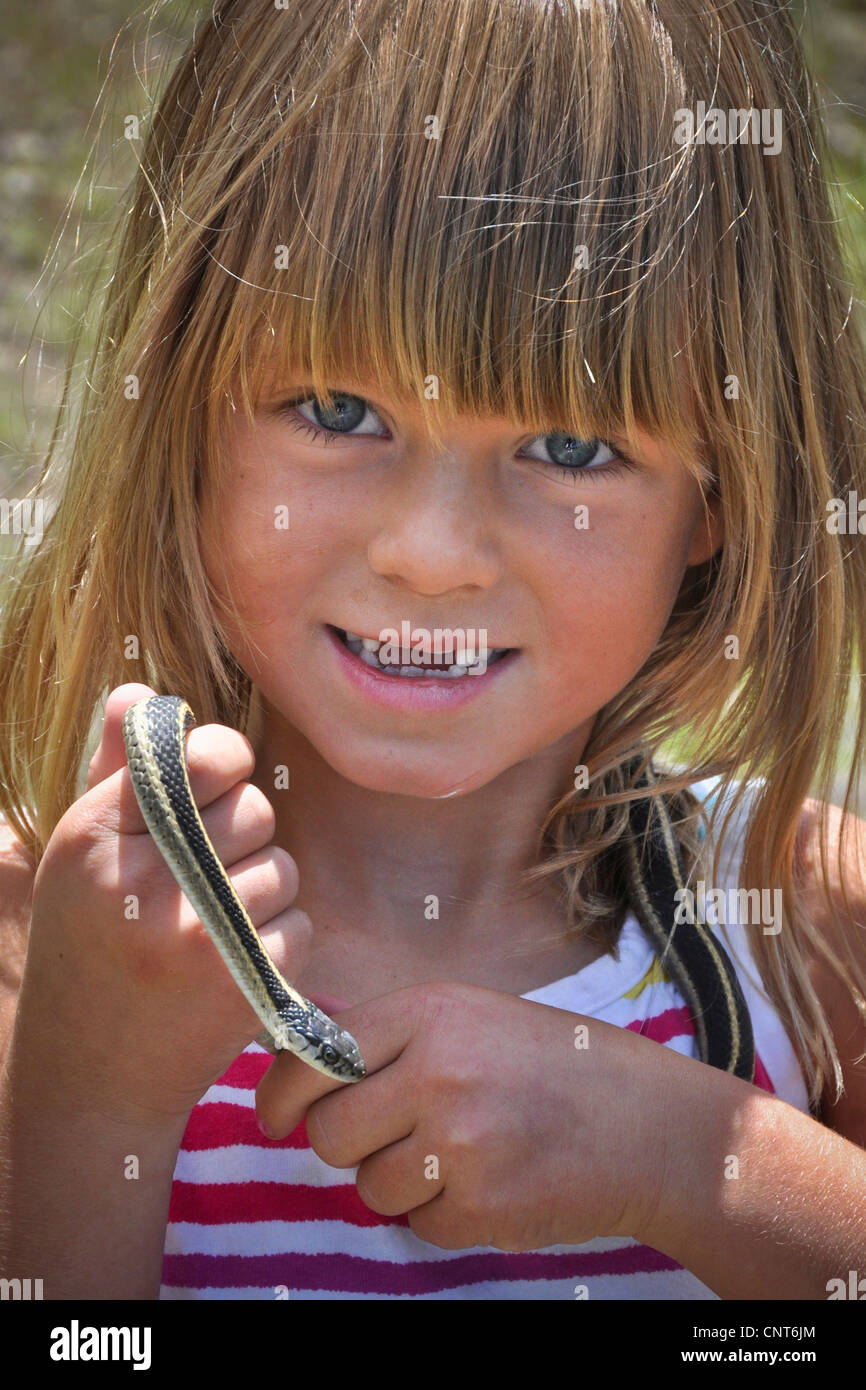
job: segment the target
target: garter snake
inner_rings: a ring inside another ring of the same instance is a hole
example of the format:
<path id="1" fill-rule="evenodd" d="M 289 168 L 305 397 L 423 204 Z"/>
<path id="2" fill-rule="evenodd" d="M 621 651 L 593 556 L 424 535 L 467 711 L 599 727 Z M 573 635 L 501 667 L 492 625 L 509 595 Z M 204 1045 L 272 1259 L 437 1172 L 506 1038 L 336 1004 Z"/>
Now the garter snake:
<path id="1" fill-rule="evenodd" d="M 276 968 L 238 897 L 204 827 L 190 789 L 185 744 L 196 719 L 186 701 L 176 696 L 149 696 L 128 707 L 123 719 L 123 735 L 132 783 L 146 825 L 174 877 L 196 911 L 232 975 L 265 1028 L 257 1041 L 271 1053 L 288 1049 L 317 1070 L 344 1082 L 355 1082 L 365 1076 L 365 1066 L 355 1039 L 289 984 Z M 627 857 L 628 892 L 632 908 L 665 969 L 681 989 L 694 1020 L 700 1060 L 751 1082 L 754 1077 L 754 1046 L 748 1010 L 732 963 L 707 925 L 694 922 L 671 927 L 676 892 L 685 887 L 685 874 L 673 828 L 661 797 L 652 794 L 653 773 L 649 769 L 636 784 L 645 786 L 649 795 L 631 802 Z"/>
<path id="2" fill-rule="evenodd" d="M 365 1076 L 365 1066 L 355 1039 L 285 980 L 270 957 L 216 853 L 203 824 L 191 792 L 186 757 L 186 735 L 196 722 L 190 706 L 178 696 L 149 696 L 131 705 L 124 714 L 122 728 L 131 780 L 144 821 L 171 872 L 198 915 L 232 975 L 265 1029 L 256 1041 L 272 1053 L 288 1049 L 316 1069 L 341 1081 L 354 1082 Z"/>

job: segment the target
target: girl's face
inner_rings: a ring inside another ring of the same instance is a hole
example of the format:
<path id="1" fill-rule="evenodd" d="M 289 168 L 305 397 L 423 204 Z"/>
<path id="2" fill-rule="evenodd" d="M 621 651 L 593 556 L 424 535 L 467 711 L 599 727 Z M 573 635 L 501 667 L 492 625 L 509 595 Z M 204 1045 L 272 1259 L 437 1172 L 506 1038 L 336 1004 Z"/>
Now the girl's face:
<path id="1" fill-rule="evenodd" d="M 611 448 L 559 435 L 532 436 L 502 417 L 440 419 L 442 447 L 429 443 L 418 406 L 396 406 L 380 395 L 373 382 L 348 377 L 332 384 L 342 412 L 326 416 L 302 378 L 287 378 L 261 400 L 253 429 L 238 411 L 228 444 L 232 466 L 227 490 L 205 489 L 203 557 L 214 588 L 234 602 L 242 620 L 228 629 L 230 649 L 277 716 L 299 731 L 341 776 L 369 789 L 435 798 L 482 787 L 507 769 L 560 742 L 568 781 L 599 710 L 642 668 L 664 629 L 687 566 L 705 560 L 722 542 L 720 521 L 706 523 L 698 485 L 672 451 L 642 435 L 631 442 L 626 463 Z M 373 639 L 406 623 L 416 645 L 424 630 L 434 645 L 442 628 L 474 634 L 484 674 L 391 675 L 367 665 L 342 642 L 335 629 Z"/>

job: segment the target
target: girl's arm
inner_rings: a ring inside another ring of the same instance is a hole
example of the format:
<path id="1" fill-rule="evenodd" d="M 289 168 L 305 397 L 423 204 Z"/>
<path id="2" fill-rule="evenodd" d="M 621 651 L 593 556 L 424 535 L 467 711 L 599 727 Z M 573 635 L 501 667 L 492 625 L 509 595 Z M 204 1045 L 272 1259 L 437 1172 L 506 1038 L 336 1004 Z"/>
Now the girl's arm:
<path id="1" fill-rule="evenodd" d="M 848 1288 L 852 1269 L 866 1294 L 866 1151 L 786 1103 L 742 1081 L 672 1053 L 663 1105 L 666 1152 L 659 1204 L 652 1218 L 635 1236 L 673 1258 L 725 1299 L 824 1299 L 841 1287 Z"/>
<path id="2" fill-rule="evenodd" d="M 671 1071 L 669 1147 L 663 1197 L 651 1228 L 641 1232 L 642 1240 L 681 1262 L 723 1298 L 791 1298 L 866 1297 L 866 1061 L 856 1061 L 866 1050 L 866 1025 L 837 976 L 816 960 L 810 975 L 827 1015 L 839 1053 L 845 1090 L 838 1102 L 825 1090 L 821 1124 L 790 1105 L 717 1071 L 710 1073 L 684 1058 L 681 1077 Z M 818 801 L 805 803 L 800 835 L 809 911 L 829 940 L 837 934 L 819 887 Z M 866 960 L 866 872 L 856 856 L 856 838 L 866 848 L 866 823 L 856 820 L 844 855 L 853 919 L 865 927 L 861 949 Z M 844 913 L 836 861 L 841 813 L 831 806 L 828 867 L 837 908 Z"/>
<path id="3" fill-rule="evenodd" d="M 0 1275 L 9 1279 L 41 1279 L 45 1299 L 91 1298 L 158 1299 L 164 1238 L 172 1178 L 186 1120 L 159 1116 L 108 1114 L 86 1108 L 88 1103 L 57 1086 L 53 1065 L 36 1063 L 15 1033 L 16 1008 L 27 950 L 34 868 L 8 825 L 0 821 Z M 57 1038 L 57 1050 L 62 1053 L 63 1038 Z"/>

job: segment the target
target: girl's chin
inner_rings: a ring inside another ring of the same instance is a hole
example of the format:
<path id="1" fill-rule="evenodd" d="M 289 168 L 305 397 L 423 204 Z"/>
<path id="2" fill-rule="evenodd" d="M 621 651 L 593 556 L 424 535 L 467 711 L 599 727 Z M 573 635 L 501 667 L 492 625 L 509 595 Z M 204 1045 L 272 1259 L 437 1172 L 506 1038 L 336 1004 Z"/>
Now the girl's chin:
<path id="1" fill-rule="evenodd" d="M 441 767 L 413 768 L 394 759 L 385 763 L 346 759 L 346 749 L 340 749 L 341 756 L 332 759 L 323 748 L 321 754 L 337 774 L 355 785 L 370 791 L 437 801 L 458 797 L 479 789 L 495 778 L 503 769 L 493 766 L 488 772 L 478 771 L 468 773 L 464 766 L 456 778 L 452 770 Z"/>

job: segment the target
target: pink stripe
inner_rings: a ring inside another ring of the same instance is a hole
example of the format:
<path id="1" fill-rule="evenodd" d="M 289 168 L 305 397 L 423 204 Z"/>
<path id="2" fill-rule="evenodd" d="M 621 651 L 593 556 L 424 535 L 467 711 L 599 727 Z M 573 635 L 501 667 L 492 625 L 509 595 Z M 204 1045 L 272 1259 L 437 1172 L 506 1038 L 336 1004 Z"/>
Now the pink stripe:
<path id="1" fill-rule="evenodd" d="M 247 1180 L 241 1182 L 199 1183 L 174 1180 L 171 1191 L 169 1221 L 214 1226 L 230 1223 L 252 1223 L 264 1221 L 305 1222 L 319 1220 L 339 1220 L 355 1227 L 408 1226 L 408 1215 L 384 1216 L 366 1208 L 353 1183 L 337 1183 L 325 1188 L 298 1183 Z"/>
<path id="2" fill-rule="evenodd" d="M 257 1256 L 165 1255 L 161 1282 L 167 1287 L 222 1289 L 245 1287 L 273 1288 L 282 1284 L 299 1291 L 322 1290 L 338 1293 L 417 1294 L 437 1292 L 487 1281 L 528 1281 L 544 1279 L 586 1279 L 608 1275 L 629 1275 L 677 1270 L 683 1267 L 651 1247 L 636 1245 L 608 1252 L 578 1252 L 561 1254 L 489 1252 L 402 1264 L 339 1254 L 309 1254 Z"/>
<path id="3" fill-rule="evenodd" d="M 670 1008 L 655 1016 L 641 1020 L 636 1020 L 625 1025 L 628 1030 L 637 1032 L 639 1035 L 648 1037 L 660 1043 L 665 1043 L 676 1037 L 694 1035 L 694 1025 L 688 1008 L 684 1006 L 679 1008 Z"/>
<path id="4" fill-rule="evenodd" d="M 268 1069 L 273 1059 L 266 1051 L 251 1053 L 243 1053 L 238 1056 L 218 1080 L 213 1084 L 254 1090 L 261 1078 Z"/>
<path id="5" fill-rule="evenodd" d="M 769 1076 L 756 1050 L 755 1063 L 755 1071 L 754 1084 L 772 1094 L 775 1094 L 775 1089 Z"/>
<path id="6" fill-rule="evenodd" d="M 245 1145 L 259 1148 L 310 1149 L 303 1119 L 285 1139 L 269 1140 L 259 1131 L 254 1112 L 251 1108 L 229 1102 L 208 1102 L 197 1105 L 192 1111 L 182 1140 L 181 1149 L 188 1152 L 214 1149 L 234 1145 Z"/>

